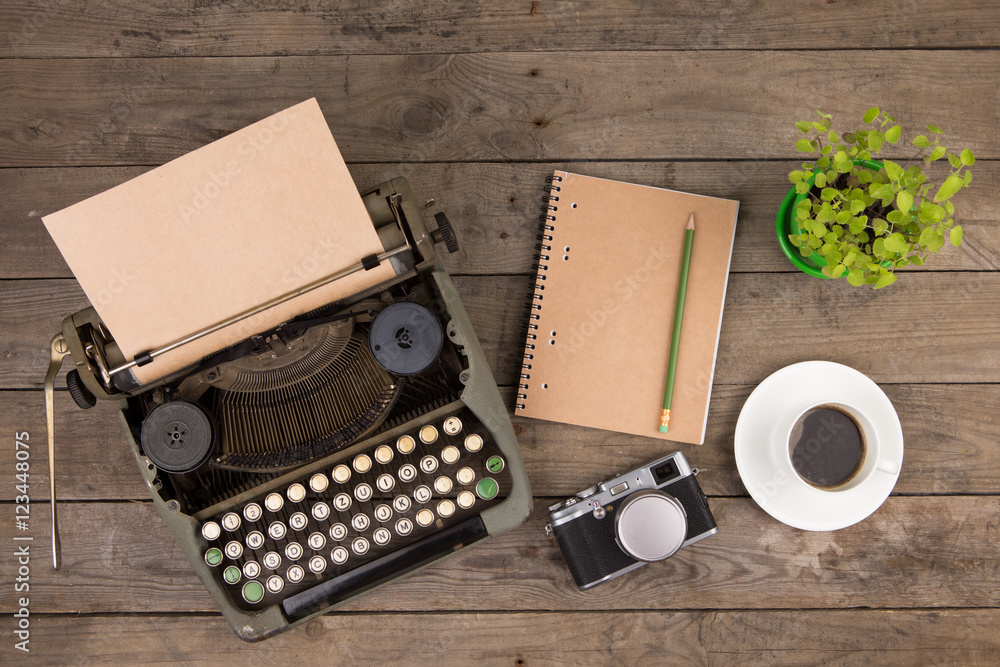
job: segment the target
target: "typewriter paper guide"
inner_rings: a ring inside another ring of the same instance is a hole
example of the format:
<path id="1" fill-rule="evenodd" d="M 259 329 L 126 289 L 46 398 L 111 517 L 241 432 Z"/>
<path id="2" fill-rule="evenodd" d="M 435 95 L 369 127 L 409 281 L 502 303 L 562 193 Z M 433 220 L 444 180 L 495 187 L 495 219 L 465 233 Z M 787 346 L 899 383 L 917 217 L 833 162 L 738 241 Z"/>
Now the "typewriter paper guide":
<path id="1" fill-rule="evenodd" d="M 95 309 L 130 361 L 136 354 L 162 346 L 359 262 L 364 257 L 384 250 L 316 100 L 310 99 L 225 137 L 103 193 L 42 219 Z M 389 279 L 394 275 L 388 261 L 370 271 L 360 272 L 303 295 L 156 358 L 152 363 L 132 370 L 143 385 L 189 365 L 214 352 L 303 313 Z"/>
<path id="2" fill-rule="evenodd" d="M 540 262 L 539 285 L 537 338 L 529 341 L 530 365 L 520 415 L 693 444 L 703 444 L 739 202 L 556 171 L 562 179 L 553 223 L 548 260 Z M 696 221 L 669 433 L 658 432 L 685 228 L 691 211 L 695 211 Z"/>

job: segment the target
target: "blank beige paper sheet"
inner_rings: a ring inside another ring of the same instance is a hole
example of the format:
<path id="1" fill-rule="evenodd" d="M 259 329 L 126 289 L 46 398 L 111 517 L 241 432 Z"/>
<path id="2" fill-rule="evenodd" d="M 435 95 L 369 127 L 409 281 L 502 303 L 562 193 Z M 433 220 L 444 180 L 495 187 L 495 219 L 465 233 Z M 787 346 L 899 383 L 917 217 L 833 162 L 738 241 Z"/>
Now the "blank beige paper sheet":
<path id="1" fill-rule="evenodd" d="M 229 135 L 114 188 L 42 219 L 89 299 L 130 361 L 134 355 L 169 343 L 359 262 L 365 256 L 384 251 L 316 100 L 310 99 Z M 394 275 L 387 261 L 379 267 L 344 278 L 156 358 L 152 363 L 132 370 L 144 384 L 192 364 L 207 355 L 303 313 L 389 279 Z"/>

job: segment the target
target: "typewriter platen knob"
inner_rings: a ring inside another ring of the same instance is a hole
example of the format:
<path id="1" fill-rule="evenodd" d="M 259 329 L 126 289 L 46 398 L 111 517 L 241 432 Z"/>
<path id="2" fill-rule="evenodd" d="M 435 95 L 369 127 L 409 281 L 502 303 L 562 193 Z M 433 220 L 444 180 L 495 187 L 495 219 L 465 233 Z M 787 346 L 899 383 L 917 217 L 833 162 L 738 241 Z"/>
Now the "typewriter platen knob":
<path id="1" fill-rule="evenodd" d="M 450 222 L 442 211 L 435 214 L 435 219 L 438 229 L 432 233 L 432 237 L 437 244 L 443 242 L 450 253 L 456 253 L 459 249 L 458 241 Z"/>
<path id="2" fill-rule="evenodd" d="M 71 396 L 76 404 L 82 409 L 88 409 L 94 407 L 97 401 L 94 395 L 83 383 L 79 375 L 78 370 L 74 369 L 67 374 L 66 379 L 68 389 Z"/>

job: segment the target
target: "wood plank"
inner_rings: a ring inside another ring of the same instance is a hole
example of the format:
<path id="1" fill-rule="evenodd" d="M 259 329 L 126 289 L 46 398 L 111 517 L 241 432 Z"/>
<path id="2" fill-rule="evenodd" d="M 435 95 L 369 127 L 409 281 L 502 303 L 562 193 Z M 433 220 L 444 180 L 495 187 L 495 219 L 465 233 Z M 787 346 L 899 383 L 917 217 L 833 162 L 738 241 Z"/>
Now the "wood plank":
<path id="1" fill-rule="evenodd" d="M 423 665 L 513 664 L 540 667 L 560 665 L 644 665 L 691 663 L 720 667 L 752 664 L 789 665 L 815 664 L 838 665 L 872 661 L 884 665 L 942 664 L 993 665 L 1000 657 L 1000 641 L 995 629 L 1000 620 L 998 609 L 923 611 L 833 610 L 827 611 L 645 612 L 447 614 L 427 613 L 372 617 L 367 614 L 340 614 L 321 617 L 301 628 L 252 646 L 239 641 L 221 617 L 133 616 L 88 617 L 44 616 L 32 618 L 31 656 L 48 664 L 70 664 L 84 654 L 92 664 L 163 663 L 231 664 L 234 654 L 261 663 L 325 664 L 329 660 L 331 637 L 336 637 L 337 655 L 342 662 Z"/>
<path id="2" fill-rule="evenodd" d="M 636 467 L 660 456 L 671 446 L 680 448 L 694 465 L 703 471 L 698 481 L 708 495 L 746 495 L 735 465 L 733 443 L 736 421 L 752 386 L 734 385 L 714 388 L 705 446 L 667 445 L 659 440 L 517 417 L 513 421 L 535 496 L 568 496 L 626 469 Z M 996 480 L 1000 475 L 1000 425 L 994 417 L 994 407 L 1000 400 L 1000 386 L 993 384 L 963 385 L 887 385 L 883 387 L 899 412 L 904 431 L 905 453 L 902 470 L 894 494 L 996 494 Z M 65 391 L 56 395 L 57 488 L 60 501 L 149 499 L 129 450 L 114 405 L 104 402 L 88 412 L 77 409 Z M 41 391 L 4 391 L 0 393 L 0 433 L 29 432 L 33 449 L 33 485 L 40 495 L 47 485 L 43 399 Z M 0 448 L 0 469 L 13 470 L 16 459 L 13 446 Z M 15 488 L 7 485 L 0 494 L 0 500 L 14 500 Z M 503 389 L 506 405 L 512 405 L 513 389 Z M 941 406 L 964 406 L 959 411 Z"/>
<path id="3" fill-rule="evenodd" d="M 476 163 L 413 164 L 403 163 L 349 165 L 356 183 L 363 189 L 400 174 L 408 179 L 417 197 L 434 198 L 436 208 L 447 212 L 458 234 L 461 250 L 443 259 L 451 274 L 529 274 L 535 251 L 543 179 L 558 167 L 590 175 L 741 200 L 732 271 L 796 271 L 779 250 L 774 233 L 776 209 L 788 188 L 787 174 L 802 162 L 769 161 L 761 162 L 639 162 L 482 164 Z M 41 217 L 128 180 L 147 168 L 34 169 L 0 169 L 0 190 L 10 194 L 0 204 L 0 278 L 52 278 L 72 275 L 41 222 Z M 1000 268 L 1000 219 L 988 184 L 1000 180 L 1000 162 L 977 161 L 975 186 L 957 196 L 958 220 L 965 230 L 962 248 L 947 247 L 920 270 L 976 270 Z"/>
<path id="4" fill-rule="evenodd" d="M 0 167 L 160 164 L 304 99 L 317 96 L 345 158 L 350 162 L 535 161 L 642 159 L 796 159 L 794 121 L 813 116 L 819 107 L 852 124 L 874 100 L 912 129 L 931 121 L 947 130 L 952 147 L 970 147 L 979 158 L 1000 157 L 1000 134 L 983 130 L 983 120 L 995 117 L 996 89 L 991 83 L 1000 76 L 1000 51 L 888 51 L 873 59 L 867 51 L 823 51 L 763 52 L 692 51 L 688 52 L 520 53 L 396 56 L 284 57 L 277 72 L 273 57 L 207 58 L 0 60 L 0 82 L 7 108 L 0 120 Z M 823 71 L 825 84 L 811 96 L 800 95 L 800 83 Z M 912 152 L 902 144 L 887 151 L 887 156 L 909 156 Z"/>
<path id="5" fill-rule="evenodd" d="M 721 532 L 673 556 L 582 593 L 574 586 L 553 539 L 544 536 L 545 504 L 540 500 L 527 525 L 344 606 L 348 611 L 467 611 L 755 609 L 997 607 L 1000 603 L 996 541 L 1000 503 L 999 496 L 912 497 L 892 497 L 873 515 L 855 526 L 826 534 L 793 529 L 769 517 L 748 498 L 716 498 L 710 503 Z M 34 535 L 31 581 L 32 613 L 210 612 L 216 608 L 150 503 L 74 503 L 61 506 L 63 568 L 57 573 L 48 568 L 48 519 L 44 502 L 33 505 L 29 531 L 17 535 Z M 15 558 L 0 562 L 0 576 L 14 580 Z M 11 545 L 14 521 L 0 522 L 0 538 Z M 13 612 L 11 594 L 0 598 L 2 613 Z"/>

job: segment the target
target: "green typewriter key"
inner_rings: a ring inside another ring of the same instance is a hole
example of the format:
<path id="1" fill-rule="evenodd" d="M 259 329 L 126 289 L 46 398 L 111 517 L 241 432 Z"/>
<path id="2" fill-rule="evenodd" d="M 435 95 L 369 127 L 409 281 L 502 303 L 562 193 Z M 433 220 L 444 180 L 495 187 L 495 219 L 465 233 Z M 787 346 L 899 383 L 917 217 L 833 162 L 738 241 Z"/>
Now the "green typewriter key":
<path id="1" fill-rule="evenodd" d="M 249 603 L 255 604 L 261 601 L 264 596 L 264 587 L 259 581 L 252 580 L 244 584 L 242 591 L 243 598 Z"/>
<path id="2" fill-rule="evenodd" d="M 220 549 L 213 547 L 208 550 L 205 554 L 205 561 L 208 565 L 213 567 L 219 565 L 223 559 L 223 554 Z"/>
<path id="3" fill-rule="evenodd" d="M 223 577 L 228 584 L 232 585 L 238 583 L 242 576 L 242 574 L 237 566 L 228 566 L 224 571 Z"/>
<path id="4" fill-rule="evenodd" d="M 489 471 L 496 474 L 502 471 L 505 465 L 504 460 L 500 457 L 495 455 L 490 457 L 487 461 L 486 466 Z"/>
<path id="5" fill-rule="evenodd" d="M 476 490 L 479 497 L 484 500 L 492 500 L 497 496 L 499 489 L 497 482 L 491 478 L 482 478 L 477 485 Z"/>

